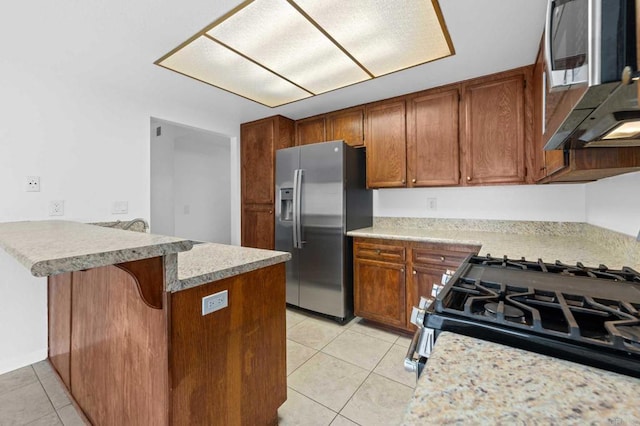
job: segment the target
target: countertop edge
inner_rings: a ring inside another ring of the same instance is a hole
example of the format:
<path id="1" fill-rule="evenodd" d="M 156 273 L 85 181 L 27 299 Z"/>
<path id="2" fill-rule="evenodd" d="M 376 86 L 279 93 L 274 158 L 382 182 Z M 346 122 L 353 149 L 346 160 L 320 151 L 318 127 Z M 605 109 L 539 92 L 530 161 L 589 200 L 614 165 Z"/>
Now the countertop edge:
<path id="1" fill-rule="evenodd" d="M 212 272 L 183 279 L 178 279 L 175 286 L 170 286 L 167 291 L 172 292 L 176 292 L 199 286 L 208 283 L 228 278 L 248 272 L 285 262 L 291 259 L 291 253 L 283 253 L 272 257 L 251 262 L 233 266 Z"/>
<path id="2" fill-rule="evenodd" d="M 413 241 L 417 242 L 436 243 L 462 244 L 482 246 L 482 242 L 478 240 L 467 240 L 456 238 L 426 237 L 428 236 L 414 236 L 397 234 L 393 234 L 370 231 L 354 230 L 356 231 L 348 231 L 346 236 L 362 238 L 372 238 L 392 240 Z"/>
<path id="3" fill-rule="evenodd" d="M 189 240 L 179 241 L 110 251 L 108 252 L 96 253 L 39 261 L 32 263 L 23 261 L 22 257 L 18 257 L 11 253 L 17 259 L 36 277 L 44 277 L 61 273 L 77 271 L 98 267 L 113 265 L 120 263 L 151 258 L 154 257 L 191 250 L 194 244 Z"/>

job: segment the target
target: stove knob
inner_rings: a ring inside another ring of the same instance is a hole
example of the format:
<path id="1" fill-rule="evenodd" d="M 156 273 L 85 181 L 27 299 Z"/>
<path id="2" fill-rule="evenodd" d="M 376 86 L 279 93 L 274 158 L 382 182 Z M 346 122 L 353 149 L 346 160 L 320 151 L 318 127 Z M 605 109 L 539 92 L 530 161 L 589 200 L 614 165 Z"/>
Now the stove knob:
<path id="1" fill-rule="evenodd" d="M 413 307 L 412 310 L 410 321 L 413 324 L 421 328 L 424 326 L 423 323 L 424 321 L 425 311 L 424 309 L 420 309 L 416 307 Z"/>

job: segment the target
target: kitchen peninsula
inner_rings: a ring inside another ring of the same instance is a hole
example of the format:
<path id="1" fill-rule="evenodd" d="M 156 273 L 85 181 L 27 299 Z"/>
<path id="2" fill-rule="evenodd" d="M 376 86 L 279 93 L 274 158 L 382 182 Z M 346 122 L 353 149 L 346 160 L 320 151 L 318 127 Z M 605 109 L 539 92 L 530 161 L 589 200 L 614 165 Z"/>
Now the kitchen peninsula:
<path id="1" fill-rule="evenodd" d="M 0 246 L 27 268 L 34 276 L 49 277 L 49 359 L 78 405 L 93 424 L 275 424 L 278 407 L 286 400 L 285 329 L 285 263 L 291 256 L 286 253 L 206 243 L 198 244 L 185 239 L 133 232 L 65 221 L 0 223 Z M 203 315 L 203 297 L 219 293 L 221 297 L 213 304 L 211 313 Z"/>

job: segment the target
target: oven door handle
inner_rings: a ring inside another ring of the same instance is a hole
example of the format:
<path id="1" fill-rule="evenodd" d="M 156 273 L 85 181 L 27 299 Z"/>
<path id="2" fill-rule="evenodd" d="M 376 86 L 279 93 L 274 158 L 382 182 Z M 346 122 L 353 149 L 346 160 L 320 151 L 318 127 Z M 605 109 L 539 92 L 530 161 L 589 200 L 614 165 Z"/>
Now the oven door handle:
<path id="1" fill-rule="evenodd" d="M 415 359 L 414 355 L 416 352 L 421 333 L 423 329 L 419 327 L 415 332 L 408 350 L 404 362 L 404 367 L 407 372 L 416 372 L 416 378 L 418 377 L 419 371 L 418 367 L 419 357 Z"/>

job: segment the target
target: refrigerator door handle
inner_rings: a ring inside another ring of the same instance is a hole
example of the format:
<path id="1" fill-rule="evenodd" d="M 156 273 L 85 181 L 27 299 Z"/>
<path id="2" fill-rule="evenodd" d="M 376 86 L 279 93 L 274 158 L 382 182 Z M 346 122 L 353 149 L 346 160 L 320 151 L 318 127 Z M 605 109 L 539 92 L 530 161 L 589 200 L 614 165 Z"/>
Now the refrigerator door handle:
<path id="1" fill-rule="evenodd" d="M 303 169 L 297 169 L 294 178 L 294 243 L 294 247 L 299 249 L 303 248 L 302 234 L 301 213 L 301 193 L 302 185 Z"/>
<path id="2" fill-rule="evenodd" d="M 298 248 L 298 197 L 299 190 L 298 185 L 298 179 L 299 169 L 294 169 L 293 188 L 293 222 L 292 226 L 293 244 L 293 248 Z"/>

